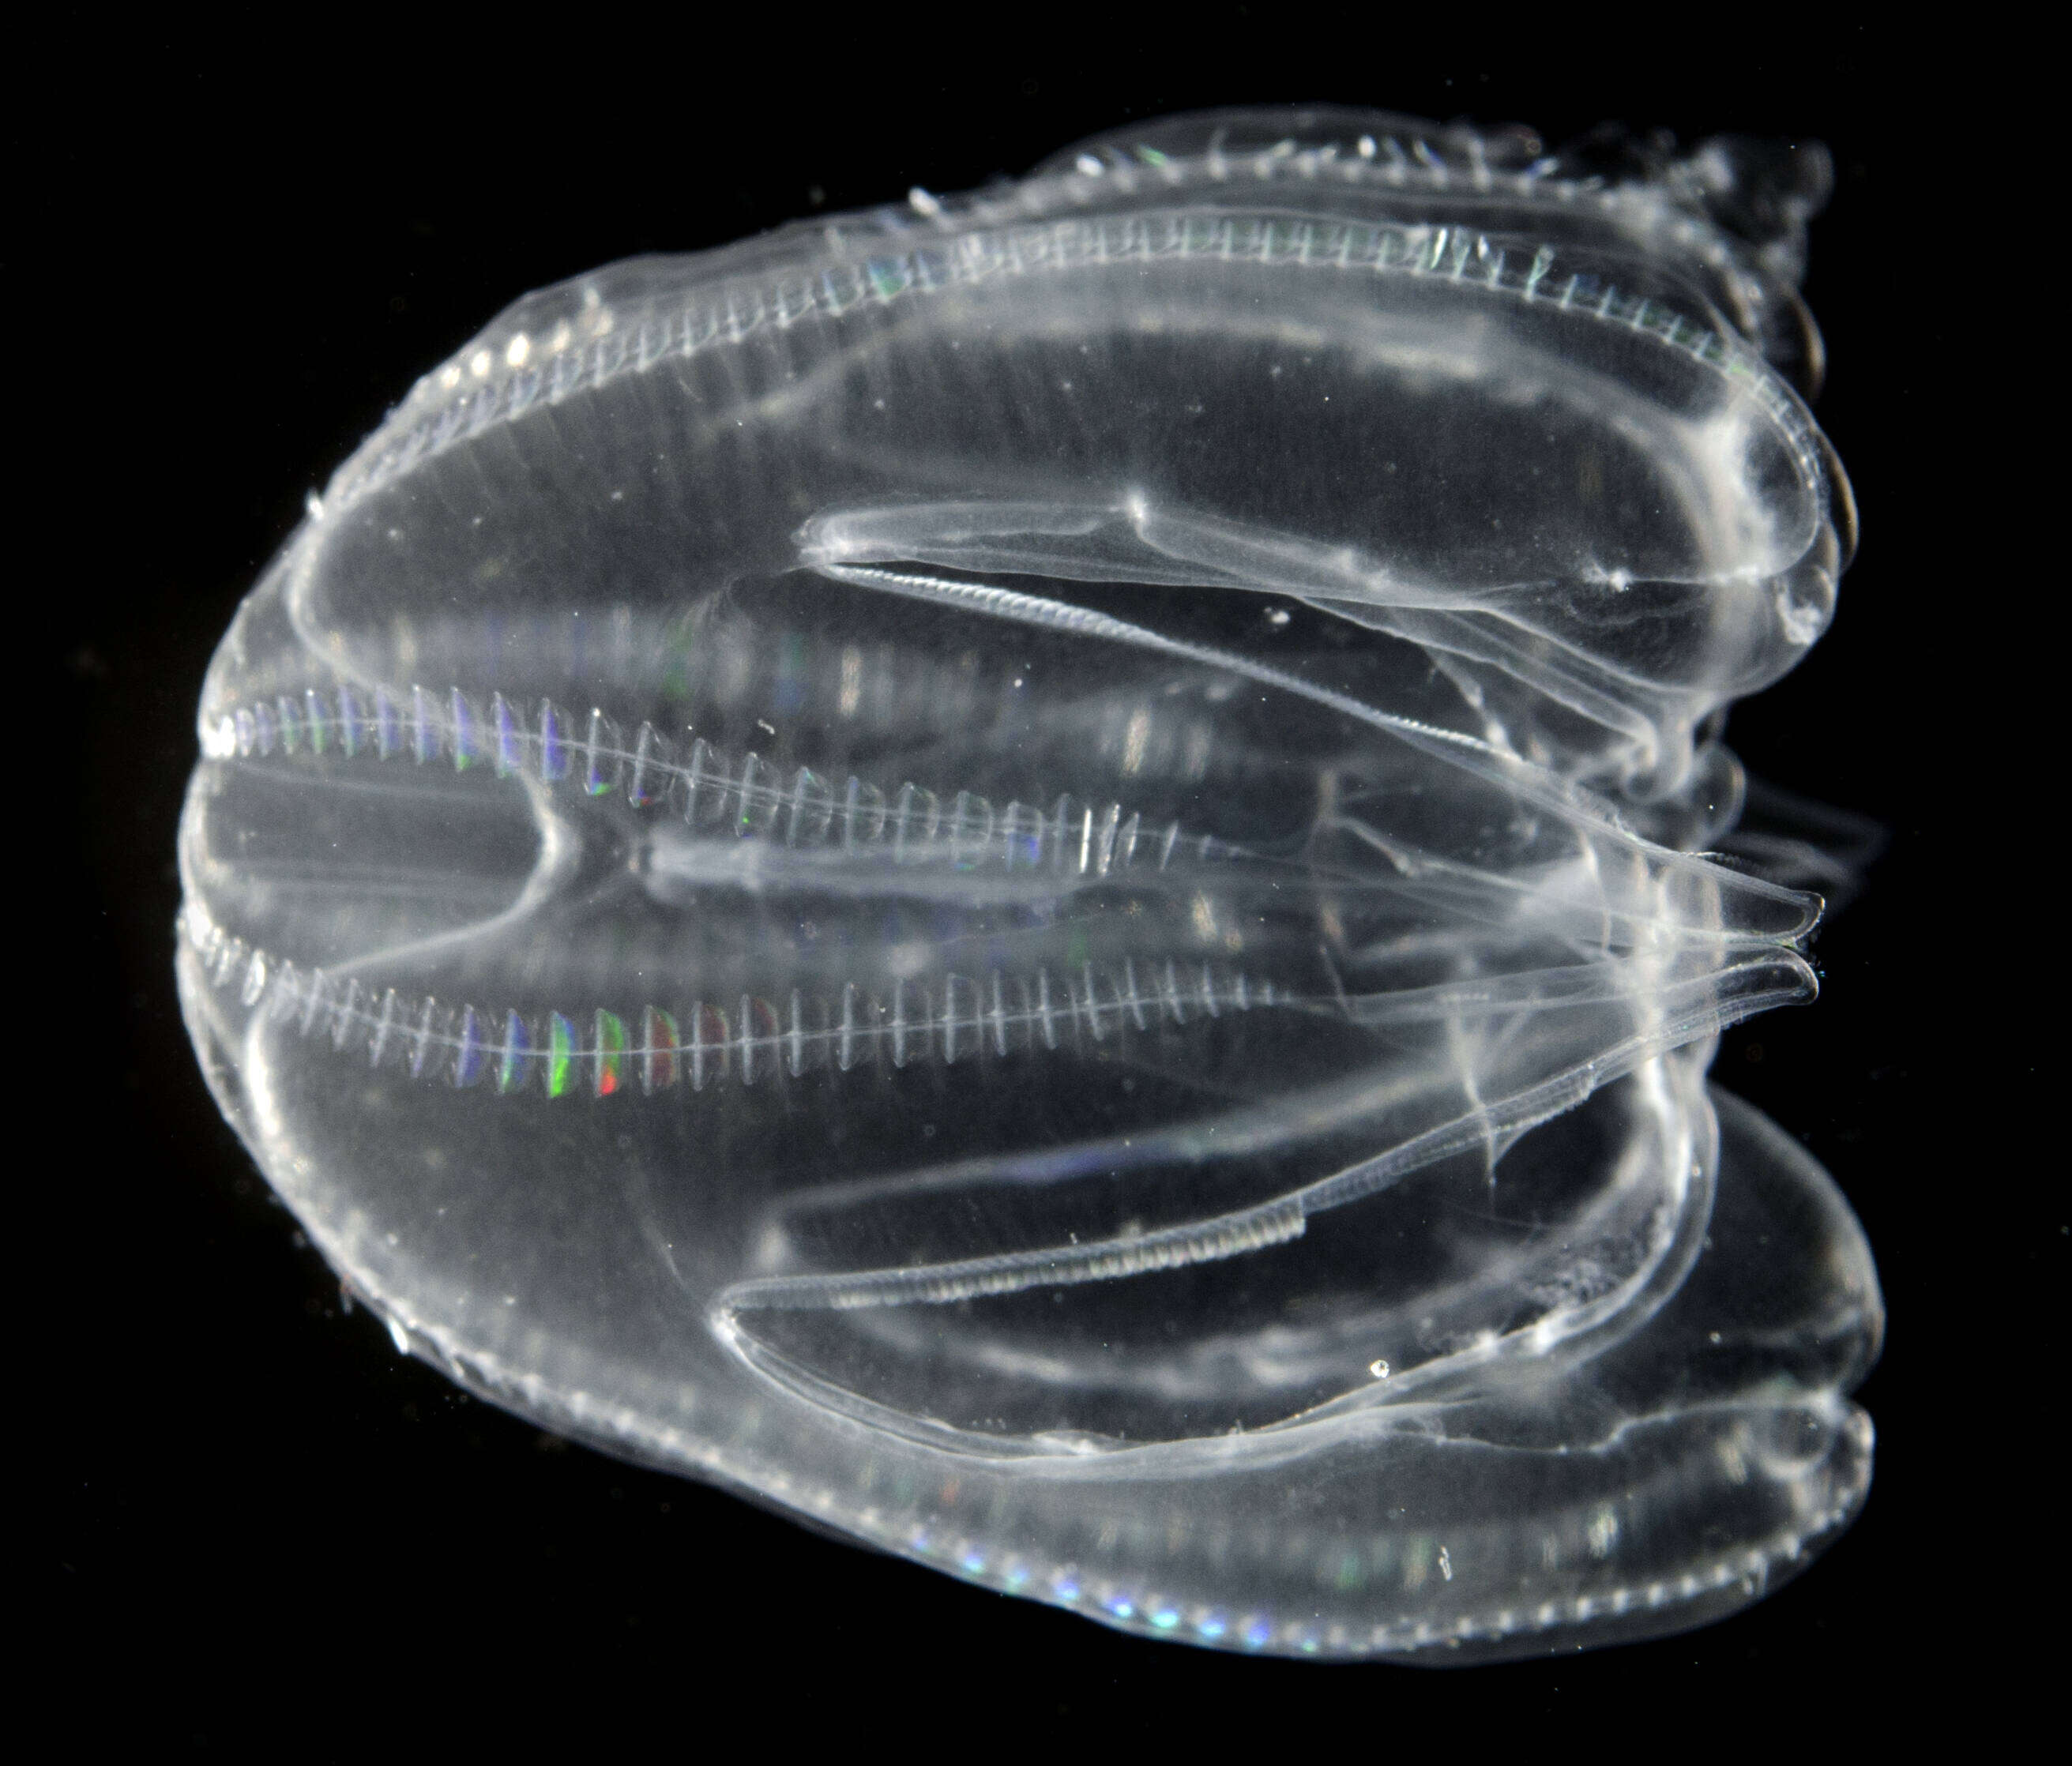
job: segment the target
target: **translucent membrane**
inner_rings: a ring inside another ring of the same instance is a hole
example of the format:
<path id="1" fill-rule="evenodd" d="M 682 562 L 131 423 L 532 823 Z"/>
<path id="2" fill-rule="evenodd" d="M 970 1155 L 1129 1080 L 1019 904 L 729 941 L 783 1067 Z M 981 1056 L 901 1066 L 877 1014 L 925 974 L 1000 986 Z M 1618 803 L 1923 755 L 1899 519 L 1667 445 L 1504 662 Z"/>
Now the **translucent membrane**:
<path id="1" fill-rule="evenodd" d="M 636 261 L 525 299 L 417 389 L 345 466 L 242 608 L 210 671 L 181 843 L 183 997 L 211 1083 L 273 1183 L 403 1344 L 499 1402 L 619 1452 L 746 1486 L 888 1549 L 1150 1634 L 1281 1653 L 1523 1650 L 1689 1625 L 1751 1598 L 1847 1521 L 1868 1482 L 1869 1424 L 1843 1397 L 1875 1355 L 1881 1308 L 1862 1239 L 1827 1179 L 1783 1136 L 1702 1082 L 1720 1027 L 1815 991 L 1803 950 L 1819 900 L 1696 853 L 1732 840 L 1742 787 L 1713 714 L 1786 667 L 1825 625 L 1847 542 L 1846 490 L 1796 393 L 1819 360 L 1790 283 L 1819 168 L 1726 144 L 1617 177 L 1523 145 L 1363 115 L 1186 118 L 1083 150 L 1005 193 L 795 229 L 704 257 Z"/>

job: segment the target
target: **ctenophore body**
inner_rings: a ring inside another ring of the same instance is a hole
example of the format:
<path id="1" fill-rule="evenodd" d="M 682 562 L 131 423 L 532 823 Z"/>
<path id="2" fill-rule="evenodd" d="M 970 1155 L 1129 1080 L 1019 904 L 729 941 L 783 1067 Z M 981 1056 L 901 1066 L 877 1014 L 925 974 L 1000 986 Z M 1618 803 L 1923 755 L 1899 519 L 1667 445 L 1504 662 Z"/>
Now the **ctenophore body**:
<path id="1" fill-rule="evenodd" d="M 608 1450 L 744 1490 L 890 1551 L 1148 1635 L 1272 1653 L 1474 1659 L 1667 1632 L 1720 1616 L 1794 1571 L 1854 1514 L 1870 1478 L 1870 1423 L 1846 1396 L 1876 1357 L 1882 1312 L 1867 1247 L 1834 1185 L 1787 1136 L 1704 1078 L 1723 1025 L 1812 996 L 1816 898 L 1734 852 L 1745 796 L 1724 710 L 1788 669 L 1825 628 L 1853 535 L 1847 484 L 1807 409 L 1821 356 L 1794 286 L 1825 162 L 1737 141 L 1622 154 L 1351 111 L 1186 117 L 1075 148 L 1019 184 L 792 228 L 702 256 L 634 259 L 524 298 L 414 389 L 339 472 L 241 607 L 208 672 L 181 840 L 181 996 L 208 1082 L 273 1185 L 399 1344 L 493 1401 Z"/>

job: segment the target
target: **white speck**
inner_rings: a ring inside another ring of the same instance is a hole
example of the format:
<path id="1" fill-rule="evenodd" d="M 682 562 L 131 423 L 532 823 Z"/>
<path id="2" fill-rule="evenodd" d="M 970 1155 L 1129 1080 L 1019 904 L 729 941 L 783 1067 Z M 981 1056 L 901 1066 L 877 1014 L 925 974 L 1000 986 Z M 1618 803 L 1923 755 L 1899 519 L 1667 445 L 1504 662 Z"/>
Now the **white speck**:
<path id="1" fill-rule="evenodd" d="M 1275 607 L 1268 609 L 1265 617 L 1268 623 L 1277 628 L 1285 626 L 1290 622 L 1291 614 L 1285 608 Z"/>
<path id="2" fill-rule="evenodd" d="M 514 368 L 523 366 L 530 354 L 530 340 L 525 334 L 520 333 L 512 337 L 507 346 L 505 351 L 505 359 L 507 364 Z"/>
<path id="3" fill-rule="evenodd" d="M 490 351 L 487 348 L 477 350 L 470 359 L 469 371 L 478 379 L 486 378 L 491 372 L 493 359 Z"/>
<path id="4" fill-rule="evenodd" d="M 1372 1377 L 1378 1380 L 1386 1380 L 1390 1375 L 1391 1370 L 1390 1365 L 1386 1359 L 1378 1358 L 1369 1364 L 1368 1371 Z"/>
<path id="5" fill-rule="evenodd" d="M 457 365 L 450 364 L 441 372 L 440 381 L 441 386 L 449 390 L 455 388 L 461 383 L 461 371 Z"/>
<path id="6" fill-rule="evenodd" d="M 1094 154 L 1087 153 L 1079 155 L 1075 161 L 1075 169 L 1083 175 L 1091 176 L 1101 175 L 1104 169 L 1103 163 Z"/>
<path id="7" fill-rule="evenodd" d="M 907 198 L 910 206 L 919 214 L 932 218 L 940 214 L 942 207 L 940 200 L 921 187 L 916 186 L 910 189 Z"/>
<path id="8" fill-rule="evenodd" d="M 306 494 L 305 504 L 306 513 L 311 520 L 321 520 L 323 513 L 323 502 L 319 494 L 313 491 Z"/>
<path id="9" fill-rule="evenodd" d="M 1447 1581 L 1453 1579 L 1453 1573 L 1450 1560 L 1449 1550 L 1445 1546 L 1441 1546 L 1437 1559 L 1443 1577 Z"/>
<path id="10" fill-rule="evenodd" d="M 1371 160 L 1375 158 L 1377 151 L 1375 142 L 1371 135 L 1362 135 L 1357 142 L 1357 150 L 1360 158 Z"/>
<path id="11" fill-rule="evenodd" d="M 407 1333 L 398 1320 L 392 1319 L 388 1321 L 388 1328 L 392 1340 L 398 1353 L 407 1355 L 409 1351 L 409 1343 Z"/>
<path id="12" fill-rule="evenodd" d="M 758 718 L 757 726 L 772 737 L 775 737 L 777 733 L 775 726 L 765 720 Z"/>

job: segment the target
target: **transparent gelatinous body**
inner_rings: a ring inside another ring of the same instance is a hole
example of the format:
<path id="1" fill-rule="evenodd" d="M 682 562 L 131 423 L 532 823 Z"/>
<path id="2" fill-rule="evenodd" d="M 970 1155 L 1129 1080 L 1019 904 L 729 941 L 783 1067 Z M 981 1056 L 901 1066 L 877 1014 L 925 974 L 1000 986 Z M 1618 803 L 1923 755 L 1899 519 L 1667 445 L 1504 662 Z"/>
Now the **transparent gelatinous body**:
<path id="1" fill-rule="evenodd" d="M 620 1452 L 747 1489 L 892 1550 L 1153 1635 L 1286 1653 L 1517 1650 L 1676 1628 L 1746 1601 L 1847 1521 L 1868 1483 L 1869 1423 L 1844 1397 L 1876 1354 L 1881 1303 L 1861 1236 L 1829 1181 L 1788 1140 L 1702 1078 L 1722 1025 L 1811 994 L 1815 897 L 1697 853 L 1730 844 L 1743 799 L 1715 714 L 1786 669 L 1823 628 L 1849 539 L 1847 490 L 1799 397 L 1819 355 L 1791 285 L 1820 168 L 1728 145 L 1625 171 L 1378 116 L 1312 112 L 1188 118 L 1086 148 L 999 193 L 794 229 L 705 257 L 635 261 L 524 299 L 417 388 L 343 468 L 240 610 L 209 675 L 183 840 L 183 998 L 211 1083 L 273 1183 L 400 1342 L 500 1403 Z"/>

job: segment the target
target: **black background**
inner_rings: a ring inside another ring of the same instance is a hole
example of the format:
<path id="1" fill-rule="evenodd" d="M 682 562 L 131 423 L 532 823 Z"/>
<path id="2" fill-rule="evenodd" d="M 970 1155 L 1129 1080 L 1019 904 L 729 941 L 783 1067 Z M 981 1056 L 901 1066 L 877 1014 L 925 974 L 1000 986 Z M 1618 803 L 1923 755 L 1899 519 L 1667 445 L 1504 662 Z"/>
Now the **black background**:
<path id="1" fill-rule="evenodd" d="M 49 1217 L 14 1250 L 39 1304 L 16 1342 L 46 1394 L 34 1414 L 33 1600 L 79 1723 L 221 1743 L 289 1698 L 275 1739 L 305 1757 L 340 1757 L 440 1710 L 471 1726 L 568 1717 L 617 1752 L 654 1735 L 697 1750 L 734 1721 L 775 1746 L 827 1723 L 857 1745 L 1254 1746 L 1252 1725 L 1286 1751 L 1543 1741 L 1680 1748 L 1684 1735 L 1813 1735 L 1941 1698 L 1953 1655 L 1994 1678 L 2050 1629 L 2021 1604 L 2062 1561 L 2021 1469 L 2042 1458 L 2062 1373 L 2001 1397 L 1980 1370 L 2029 1355 L 2066 1268 L 2062 1185 L 2022 1160 L 2019 1125 L 2052 1114 L 2041 1045 L 2017 1045 L 1991 988 L 2049 985 L 2021 927 L 2043 901 L 1997 796 L 2021 783 L 2040 646 L 1970 479 L 1991 442 L 1978 364 L 2016 357 L 1963 291 L 1983 153 L 1959 69 L 1877 30 L 1559 20 L 1523 37 L 1491 18 L 1413 36 L 1394 18 L 1205 7 L 1131 37 L 1100 15 L 934 21 L 917 12 L 830 32 L 807 16 L 506 18 L 438 43 L 376 18 L 344 43 L 287 43 L 258 17 L 213 36 L 62 47 L 12 129 L 23 233 L 10 253 L 18 354 L 51 384 L 16 562 L 45 714 L 15 738 L 23 969 L 58 964 L 16 1044 L 63 1051 L 18 1061 L 14 1180 Z M 1730 737 L 1756 772 L 1882 820 L 1893 836 L 1867 893 L 1819 935 L 1823 999 L 1733 1032 L 1716 1073 L 1804 1140 L 1848 1191 L 1877 1251 L 1892 1316 L 1885 1359 L 1860 1394 L 1880 1429 L 1877 1476 L 1863 1518 L 1801 1579 L 1732 1621 L 1675 1640 L 1470 1673 L 1240 1661 L 1128 1638 L 832 1541 L 737 1500 L 548 1439 L 400 1357 L 306 1244 L 212 1106 L 192 1063 L 172 993 L 173 838 L 203 668 L 235 605 L 323 479 L 411 384 L 516 294 L 623 255 L 710 246 L 799 215 L 971 187 L 1126 119 L 1214 104 L 1304 99 L 1534 125 L 1556 142 L 1601 121 L 1825 138 L 1839 172 L 1807 288 L 1832 352 L 1819 413 L 1855 480 L 1865 536 L 1832 630 L 1795 675 L 1734 713 Z M 57 807 L 66 840 L 51 875 L 36 806 Z"/>

